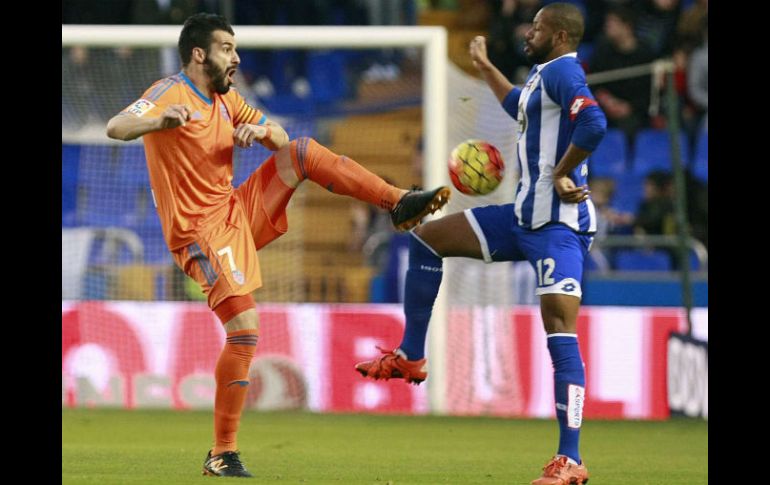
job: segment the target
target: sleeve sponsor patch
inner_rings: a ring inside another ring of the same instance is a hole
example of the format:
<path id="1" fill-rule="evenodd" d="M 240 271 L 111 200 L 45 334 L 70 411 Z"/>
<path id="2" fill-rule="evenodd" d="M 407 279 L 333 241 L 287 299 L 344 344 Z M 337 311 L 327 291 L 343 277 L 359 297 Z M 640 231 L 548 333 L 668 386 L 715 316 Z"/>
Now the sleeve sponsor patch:
<path id="1" fill-rule="evenodd" d="M 125 110 L 125 112 L 133 114 L 138 117 L 142 116 L 156 106 L 155 104 L 148 100 L 144 99 L 139 99 Z"/>
<path id="2" fill-rule="evenodd" d="M 595 106 L 598 104 L 595 100 L 585 96 L 577 96 L 571 102 L 569 111 L 570 117 L 570 121 L 574 121 L 581 110 L 582 110 L 590 106 Z"/>

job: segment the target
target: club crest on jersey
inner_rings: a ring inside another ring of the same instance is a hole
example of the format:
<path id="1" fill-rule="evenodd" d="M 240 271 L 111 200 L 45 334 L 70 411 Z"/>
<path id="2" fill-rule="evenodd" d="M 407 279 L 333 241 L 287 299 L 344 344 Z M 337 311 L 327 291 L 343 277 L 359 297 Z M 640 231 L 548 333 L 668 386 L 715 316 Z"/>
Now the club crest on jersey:
<path id="1" fill-rule="evenodd" d="M 597 105 L 596 101 L 588 97 L 584 96 L 576 96 L 572 101 L 570 105 L 569 115 L 571 122 L 575 120 L 580 111 L 588 107 Z"/>
<path id="2" fill-rule="evenodd" d="M 148 100 L 144 99 L 139 99 L 132 105 L 126 111 L 139 117 L 143 116 L 147 112 L 154 108 L 155 104 Z"/>

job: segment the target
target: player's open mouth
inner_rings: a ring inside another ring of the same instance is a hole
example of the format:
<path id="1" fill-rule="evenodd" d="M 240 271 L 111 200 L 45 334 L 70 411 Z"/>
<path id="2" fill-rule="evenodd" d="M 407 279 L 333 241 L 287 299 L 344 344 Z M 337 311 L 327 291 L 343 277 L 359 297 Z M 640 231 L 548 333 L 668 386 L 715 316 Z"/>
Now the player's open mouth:
<path id="1" fill-rule="evenodd" d="M 231 69 L 227 71 L 227 78 L 232 84 L 234 81 L 234 75 L 236 71 L 236 69 Z"/>

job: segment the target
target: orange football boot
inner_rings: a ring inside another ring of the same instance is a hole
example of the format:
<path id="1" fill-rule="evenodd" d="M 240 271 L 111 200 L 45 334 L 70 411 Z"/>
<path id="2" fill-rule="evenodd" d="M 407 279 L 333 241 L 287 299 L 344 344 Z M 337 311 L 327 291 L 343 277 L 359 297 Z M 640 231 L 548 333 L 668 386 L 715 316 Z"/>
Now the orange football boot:
<path id="1" fill-rule="evenodd" d="M 569 463 L 567 456 L 555 456 L 543 467 L 543 473 L 541 477 L 531 482 L 531 485 L 582 485 L 588 483 L 589 475 L 586 467 L 582 463 L 578 465 Z"/>
<path id="2" fill-rule="evenodd" d="M 407 359 L 405 354 L 399 349 L 395 349 L 391 351 L 387 351 L 378 346 L 376 347 L 384 354 L 377 359 L 370 361 L 362 362 L 355 365 L 355 368 L 362 376 L 377 379 L 403 378 L 408 383 L 413 383 L 417 386 L 427 378 L 426 364 L 427 360 L 424 358 L 419 360 L 411 361 Z"/>

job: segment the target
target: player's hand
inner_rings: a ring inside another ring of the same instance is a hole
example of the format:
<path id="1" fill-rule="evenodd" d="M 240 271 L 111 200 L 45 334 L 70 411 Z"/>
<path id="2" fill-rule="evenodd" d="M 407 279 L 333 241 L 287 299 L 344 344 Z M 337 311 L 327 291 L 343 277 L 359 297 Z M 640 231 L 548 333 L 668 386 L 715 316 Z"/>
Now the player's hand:
<path id="1" fill-rule="evenodd" d="M 476 36 L 471 41 L 469 47 L 470 55 L 474 66 L 480 71 L 487 69 L 491 66 L 487 53 L 486 40 L 484 36 Z"/>
<path id="2" fill-rule="evenodd" d="M 589 198 L 590 192 L 587 185 L 577 187 L 573 181 L 568 177 L 564 176 L 554 178 L 553 184 L 555 189 L 559 195 L 560 199 L 564 202 L 569 203 L 577 203 L 585 201 Z"/>
<path id="3" fill-rule="evenodd" d="M 235 130 L 233 134 L 234 143 L 241 148 L 250 148 L 255 140 L 260 141 L 266 137 L 268 133 L 268 127 L 261 125 L 245 124 L 245 123 L 238 126 Z"/>
<path id="4" fill-rule="evenodd" d="M 186 122 L 190 120 L 192 111 L 188 105 L 169 105 L 164 111 L 159 118 L 160 129 L 176 128 L 180 126 L 185 126 Z"/>

